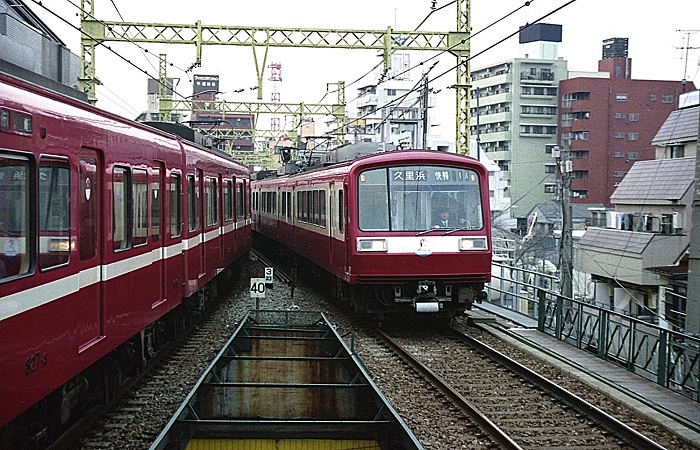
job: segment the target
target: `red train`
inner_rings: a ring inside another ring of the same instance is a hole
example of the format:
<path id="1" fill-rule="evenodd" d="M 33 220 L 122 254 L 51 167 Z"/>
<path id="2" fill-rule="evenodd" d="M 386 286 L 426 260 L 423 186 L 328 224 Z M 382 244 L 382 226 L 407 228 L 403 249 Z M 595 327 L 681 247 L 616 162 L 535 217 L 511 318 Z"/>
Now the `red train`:
<path id="1" fill-rule="evenodd" d="M 485 167 L 473 158 L 431 150 L 398 150 L 381 152 L 290 175 L 264 178 L 252 181 L 254 234 L 273 242 L 274 246 L 311 263 L 330 279 L 333 295 L 360 311 L 376 315 L 381 319 L 391 314 L 429 313 L 440 318 L 453 318 L 485 297 L 484 284 L 491 280 L 491 238 L 489 208 L 488 174 Z"/>
<path id="2" fill-rule="evenodd" d="M 24 436 L 37 448 L 47 436 L 68 422 L 74 409 L 108 395 L 129 375 L 128 370 L 140 370 L 192 314 L 202 309 L 211 289 L 233 272 L 233 263 L 251 248 L 250 171 L 229 157 L 146 125 L 133 122 L 31 84 L 0 74 L 0 443 L 16 442 Z"/>

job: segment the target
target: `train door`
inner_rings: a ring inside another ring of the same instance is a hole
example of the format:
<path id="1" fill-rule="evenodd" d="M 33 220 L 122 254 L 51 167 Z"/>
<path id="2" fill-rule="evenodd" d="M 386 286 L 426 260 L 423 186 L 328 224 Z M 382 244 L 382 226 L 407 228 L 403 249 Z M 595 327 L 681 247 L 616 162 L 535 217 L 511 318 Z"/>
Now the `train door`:
<path id="1" fill-rule="evenodd" d="M 102 196 L 101 161 L 97 152 L 92 150 L 82 149 L 81 154 L 79 176 L 79 190 L 78 194 L 79 220 L 78 240 L 80 261 L 82 266 L 91 268 L 91 280 L 80 290 L 86 292 L 81 298 L 90 300 L 74 310 L 79 316 L 80 327 L 78 328 L 80 351 L 85 350 L 105 336 L 105 323 L 104 290 L 101 267 L 103 263 L 103 245 L 102 238 L 106 233 L 104 226 L 102 204 Z"/>
<path id="2" fill-rule="evenodd" d="M 165 170 L 164 163 L 156 161 L 151 174 L 151 239 L 154 245 L 157 246 L 158 257 L 156 263 L 157 266 L 154 272 L 159 279 L 157 281 L 158 291 L 152 306 L 154 308 L 165 301 L 167 296 L 167 289 L 165 285 L 166 275 L 165 271 L 166 263 L 165 240 L 162 231 L 162 224 L 165 224 L 163 202 L 163 195 L 165 192 L 165 180 L 164 182 Z"/>

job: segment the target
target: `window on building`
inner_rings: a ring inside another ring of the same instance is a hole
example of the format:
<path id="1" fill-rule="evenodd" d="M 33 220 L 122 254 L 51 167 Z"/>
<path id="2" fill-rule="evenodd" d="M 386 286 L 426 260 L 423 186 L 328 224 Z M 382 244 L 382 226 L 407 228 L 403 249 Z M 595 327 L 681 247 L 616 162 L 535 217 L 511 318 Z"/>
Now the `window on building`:
<path id="1" fill-rule="evenodd" d="M 629 115 L 629 121 L 634 122 L 639 121 L 639 114 L 637 113 L 632 113 L 630 114 Z"/>
<path id="2" fill-rule="evenodd" d="M 572 159 L 588 159 L 589 150 L 576 150 L 570 152 L 570 155 Z"/>
<path id="3" fill-rule="evenodd" d="M 615 113 L 614 117 L 616 118 L 614 119 L 623 119 L 625 118 L 625 114 L 621 113 L 617 112 L 619 113 Z"/>
<path id="4" fill-rule="evenodd" d="M 661 100 L 663 104 L 664 103 L 673 103 L 674 100 L 674 96 L 672 95 L 663 95 Z"/>
<path id="5" fill-rule="evenodd" d="M 572 178 L 581 179 L 587 179 L 588 177 L 588 171 L 586 170 L 573 170 L 575 171 L 571 172 L 571 176 Z"/>
<path id="6" fill-rule="evenodd" d="M 628 94 L 626 93 L 617 93 L 616 96 L 616 101 L 621 102 L 626 102 L 628 99 Z"/>
<path id="7" fill-rule="evenodd" d="M 397 89 L 387 89 L 386 92 L 387 96 L 395 96 L 397 95 L 396 90 Z"/>
<path id="8" fill-rule="evenodd" d="M 625 153 L 621 151 L 615 151 L 614 153 L 614 157 L 617 158 L 623 158 L 625 155 Z"/>
<path id="9" fill-rule="evenodd" d="M 634 152 L 629 152 L 628 155 L 628 159 L 633 160 L 637 160 L 639 156 L 637 151 Z"/>
<path id="10" fill-rule="evenodd" d="M 639 139 L 639 133 L 635 132 L 632 132 L 628 134 L 628 140 L 633 141 L 635 141 Z"/>
<path id="11" fill-rule="evenodd" d="M 685 147 L 682 145 L 673 145 L 675 146 L 671 146 L 670 152 L 671 154 L 670 158 L 681 158 L 685 156 Z"/>
<path id="12" fill-rule="evenodd" d="M 548 174 L 552 174 L 556 173 L 556 164 L 545 164 L 545 173 Z"/>
<path id="13" fill-rule="evenodd" d="M 623 132 L 615 132 L 614 134 L 614 138 L 617 139 L 624 139 L 625 137 L 625 133 Z"/>
<path id="14" fill-rule="evenodd" d="M 547 193 L 556 193 L 557 187 L 556 183 L 545 183 L 544 186 L 544 192 Z"/>
<path id="15" fill-rule="evenodd" d="M 562 98 L 562 107 L 571 107 L 574 101 L 578 101 L 589 100 L 590 94 L 589 92 L 578 92 L 574 93 L 565 94 Z"/>
<path id="16" fill-rule="evenodd" d="M 625 176 L 625 172 L 623 171 L 614 171 L 613 173 L 613 177 L 616 178 L 623 178 Z"/>
<path id="17" fill-rule="evenodd" d="M 557 132 L 557 126 L 529 125 L 520 125 L 520 134 L 547 135 L 555 135 Z"/>

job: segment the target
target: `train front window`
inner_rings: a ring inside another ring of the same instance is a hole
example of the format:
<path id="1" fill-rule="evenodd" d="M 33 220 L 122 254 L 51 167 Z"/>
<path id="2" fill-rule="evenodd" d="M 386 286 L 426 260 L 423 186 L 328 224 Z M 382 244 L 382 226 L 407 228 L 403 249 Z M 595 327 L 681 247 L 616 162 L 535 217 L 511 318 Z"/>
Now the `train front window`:
<path id="1" fill-rule="evenodd" d="M 362 172 L 359 176 L 359 228 L 366 231 L 421 231 L 435 228 L 477 230 L 482 229 L 484 224 L 478 173 L 471 170 L 438 166 L 402 166 L 388 168 L 374 169 Z M 449 211 L 449 220 L 444 220 L 440 213 L 445 210 Z"/>

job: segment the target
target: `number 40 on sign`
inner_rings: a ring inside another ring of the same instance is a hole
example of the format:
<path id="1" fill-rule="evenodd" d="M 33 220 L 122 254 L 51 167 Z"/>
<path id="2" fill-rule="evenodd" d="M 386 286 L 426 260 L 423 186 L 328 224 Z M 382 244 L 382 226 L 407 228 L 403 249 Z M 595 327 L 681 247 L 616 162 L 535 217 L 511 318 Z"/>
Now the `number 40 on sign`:
<path id="1" fill-rule="evenodd" d="M 250 278 L 250 292 L 251 298 L 265 298 L 266 282 L 265 278 Z"/>

